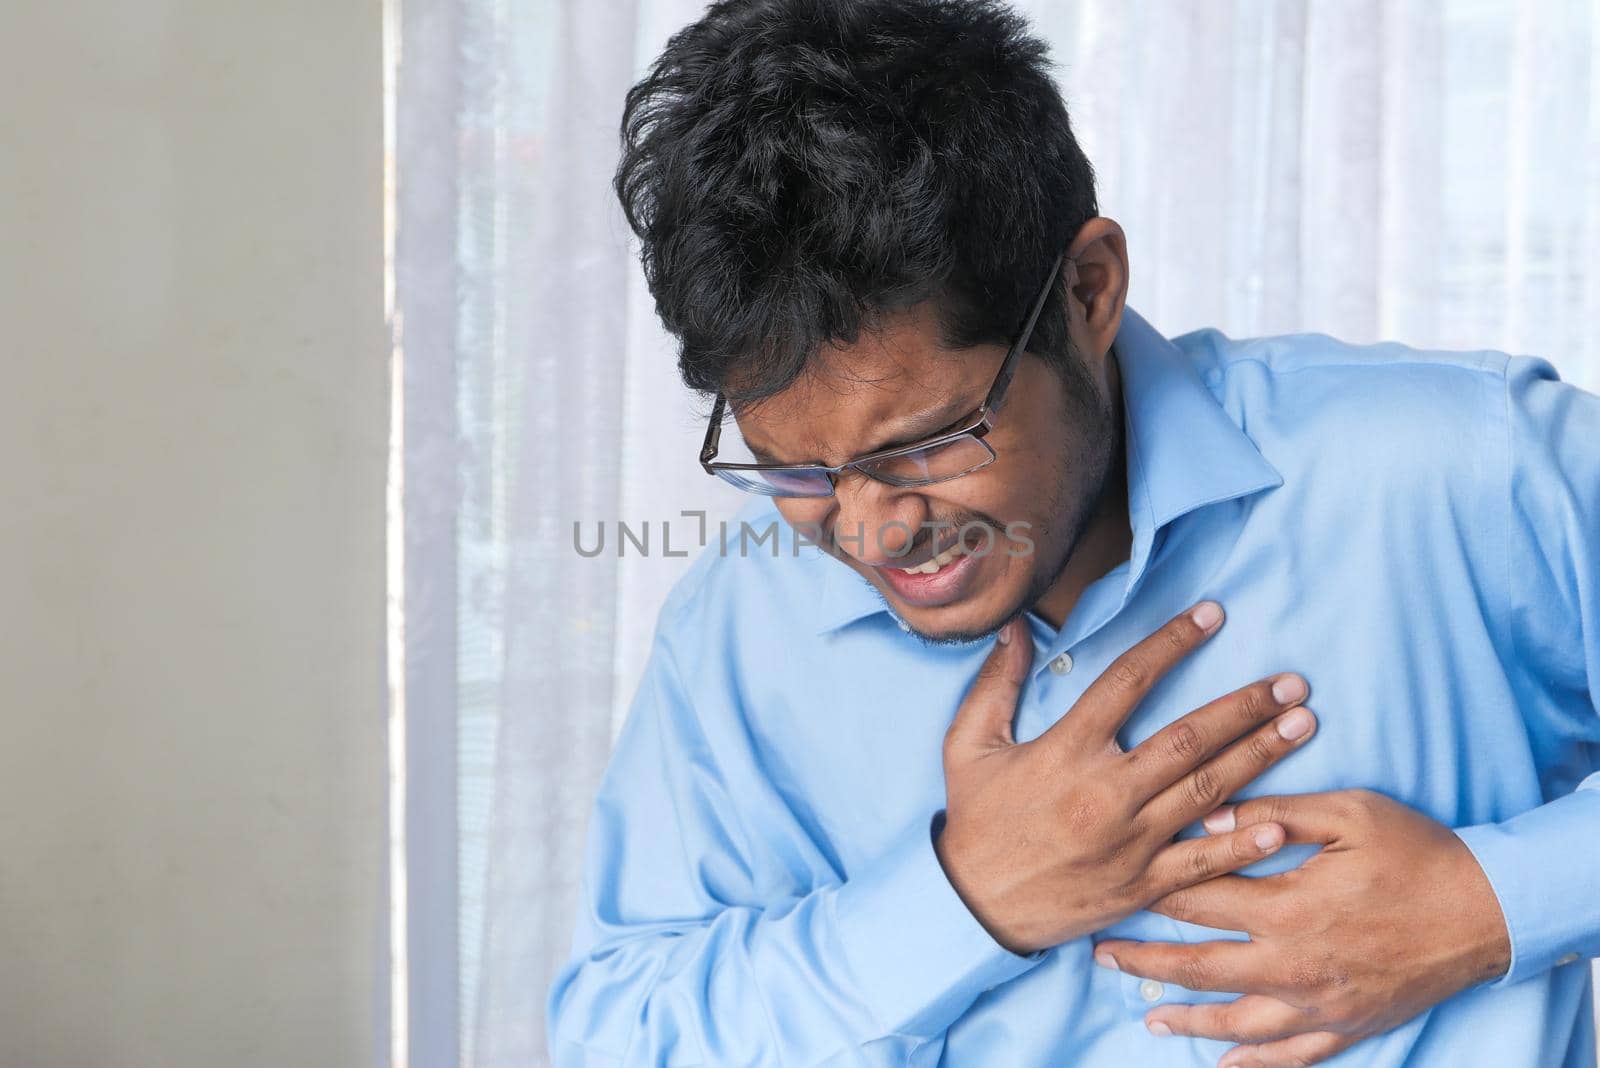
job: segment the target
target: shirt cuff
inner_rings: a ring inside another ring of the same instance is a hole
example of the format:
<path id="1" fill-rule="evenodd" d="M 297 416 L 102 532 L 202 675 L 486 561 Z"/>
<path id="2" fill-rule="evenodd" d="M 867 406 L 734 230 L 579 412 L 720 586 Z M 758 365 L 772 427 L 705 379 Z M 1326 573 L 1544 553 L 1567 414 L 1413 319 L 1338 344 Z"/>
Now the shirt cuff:
<path id="1" fill-rule="evenodd" d="M 1594 846 L 1600 838 L 1600 788 L 1583 788 L 1509 820 L 1457 829 L 1454 833 L 1469 848 L 1487 876 L 1497 898 L 1507 926 L 1511 948 L 1511 963 L 1505 975 L 1487 985 L 1493 989 L 1513 984 L 1556 967 L 1600 955 L 1600 854 Z"/>
<path id="2" fill-rule="evenodd" d="M 985 991 L 1021 975 L 1042 960 L 1048 948 L 1023 957 L 1001 947 L 971 913 L 946 876 L 933 847 L 933 835 L 945 816 L 941 809 L 922 833 L 912 833 L 867 869 L 845 881 L 835 898 L 836 922 L 845 957 L 870 1008 L 887 1032 L 926 1039 L 942 1033 Z"/>

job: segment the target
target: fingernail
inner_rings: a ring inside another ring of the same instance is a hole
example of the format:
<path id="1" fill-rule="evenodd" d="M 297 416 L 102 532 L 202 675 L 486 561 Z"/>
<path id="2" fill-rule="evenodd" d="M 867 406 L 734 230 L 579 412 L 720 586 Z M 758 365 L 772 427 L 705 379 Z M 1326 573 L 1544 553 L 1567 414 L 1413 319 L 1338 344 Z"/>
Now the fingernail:
<path id="1" fill-rule="evenodd" d="M 1303 706 L 1294 709 L 1280 717 L 1276 724 L 1277 731 L 1283 739 L 1290 741 L 1298 740 L 1310 732 L 1314 723 L 1314 718 L 1311 712 Z"/>
<path id="2" fill-rule="evenodd" d="M 997 640 L 1000 645 L 1009 645 L 1011 640 L 1011 633 L 1012 623 L 1009 621 L 999 629 L 997 636 Z"/>
<path id="3" fill-rule="evenodd" d="M 1151 1034 L 1160 1037 L 1169 1037 L 1172 1033 L 1171 1028 L 1166 1024 L 1159 1020 L 1147 1021 L 1147 1028 Z"/>
<path id="4" fill-rule="evenodd" d="M 1259 849 L 1264 852 L 1270 851 L 1278 847 L 1282 841 L 1282 830 L 1275 825 L 1265 825 L 1255 830 L 1252 836 L 1253 840 Z"/>
<path id="5" fill-rule="evenodd" d="M 1118 966 L 1114 956 L 1107 950 L 1100 949 L 1095 951 L 1094 956 L 1095 962 L 1101 966 L 1110 969 L 1117 970 Z"/>
<path id="6" fill-rule="evenodd" d="M 1284 675 L 1275 681 L 1271 690 L 1274 700 L 1281 704 L 1289 705 L 1299 701 L 1307 695 L 1307 687 L 1304 679 L 1297 675 Z"/>
<path id="7" fill-rule="evenodd" d="M 1236 820 L 1234 806 L 1224 806 L 1214 811 L 1203 820 L 1203 824 L 1206 830 L 1213 834 L 1225 833 L 1234 829 Z"/>
<path id="8" fill-rule="evenodd" d="M 1214 630 L 1220 623 L 1222 619 L 1222 608 L 1213 601 L 1205 601 L 1197 605 L 1191 612 L 1191 618 L 1195 624 L 1208 633 Z"/>

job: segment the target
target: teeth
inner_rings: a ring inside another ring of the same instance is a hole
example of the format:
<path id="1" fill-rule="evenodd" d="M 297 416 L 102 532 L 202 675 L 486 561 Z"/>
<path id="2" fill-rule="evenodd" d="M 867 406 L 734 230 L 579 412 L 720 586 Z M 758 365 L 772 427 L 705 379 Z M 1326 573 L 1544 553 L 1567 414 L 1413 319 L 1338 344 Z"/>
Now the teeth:
<path id="1" fill-rule="evenodd" d="M 962 554 L 962 546 L 959 542 L 922 564 L 915 567 L 899 569 L 908 574 L 934 574 Z"/>

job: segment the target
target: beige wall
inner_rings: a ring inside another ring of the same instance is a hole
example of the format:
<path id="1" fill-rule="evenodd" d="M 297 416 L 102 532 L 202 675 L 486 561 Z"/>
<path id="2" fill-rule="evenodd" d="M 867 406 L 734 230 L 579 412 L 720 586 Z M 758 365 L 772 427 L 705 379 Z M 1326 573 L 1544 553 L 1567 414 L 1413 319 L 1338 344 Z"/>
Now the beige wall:
<path id="1" fill-rule="evenodd" d="M 378 1 L 52 0 L 0 6 L 0 614 L 0 1064 L 8 1068 L 369 1066 L 383 917 L 383 488 L 387 402 L 381 278 L 381 39 Z"/>

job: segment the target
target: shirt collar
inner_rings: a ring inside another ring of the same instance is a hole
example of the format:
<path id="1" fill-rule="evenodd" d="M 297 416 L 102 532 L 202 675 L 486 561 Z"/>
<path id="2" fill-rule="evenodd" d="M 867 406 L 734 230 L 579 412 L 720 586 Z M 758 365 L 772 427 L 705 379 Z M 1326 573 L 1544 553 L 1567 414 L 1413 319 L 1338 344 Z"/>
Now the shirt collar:
<path id="1" fill-rule="evenodd" d="M 1133 538 L 1129 564 L 1130 591 L 1148 564 L 1156 533 L 1173 520 L 1203 507 L 1275 487 L 1283 480 L 1207 388 L 1191 359 L 1130 307 L 1124 306 L 1121 326 L 1113 345 L 1121 379 L 1125 419 L 1130 520 Z M 813 548 L 822 571 L 818 619 L 819 633 L 834 630 L 890 608 L 880 593 L 846 565 Z"/>

